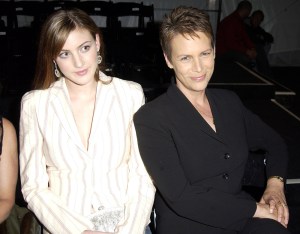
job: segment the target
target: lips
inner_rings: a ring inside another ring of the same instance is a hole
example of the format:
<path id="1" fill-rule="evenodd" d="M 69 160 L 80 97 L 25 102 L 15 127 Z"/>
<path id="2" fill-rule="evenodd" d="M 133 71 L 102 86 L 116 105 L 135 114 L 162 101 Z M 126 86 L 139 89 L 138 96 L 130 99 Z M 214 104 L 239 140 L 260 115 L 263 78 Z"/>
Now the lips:
<path id="1" fill-rule="evenodd" d="M 203 76 L 191 77 L 191 79 L 196 81 L 200 81 L 205 79 L 205 75 L 201 75 Z"/>
<path id="2" fill-rule="evenodd" d="M 82 76 L 88 73 L 86 72 L 89 70 L 85 69 L 83 70 L 81 70 L 77 72 L 75 72 L 78 76 Z"/>

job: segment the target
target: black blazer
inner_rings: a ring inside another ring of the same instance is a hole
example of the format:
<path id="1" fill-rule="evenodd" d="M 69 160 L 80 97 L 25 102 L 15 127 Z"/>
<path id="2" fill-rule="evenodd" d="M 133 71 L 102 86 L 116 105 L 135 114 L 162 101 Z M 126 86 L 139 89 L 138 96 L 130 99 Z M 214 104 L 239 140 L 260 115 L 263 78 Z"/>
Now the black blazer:
<path id="1" fill-rule="evenodd" d="M 241 230 L 249 218 L 253 217 L 256 209 L 256 203 L 254 199 L 241 190 L 243 177 L 249 149 L 263 148 L 268 150 L 269 156 L 267 163 L 267 176 L 276 175 L 285 177 L 287 165 L 287 150 L 282 138 L 255 115 L 245 108 L 238 97 L 230 91 L 220 90 L 206 90 L 206 94 L 210 103 L 216 128 L 216 133 L 211 128 L 188 100 L 175 85 L 171 85 L 167 92 L 151 102 L 145 105 L 135 114 L 134 120 L 140 152 L 145 165 L 157 188 L 155 207 L 157 218 L 157 234 L 171 234 L 178 233 L 183 234 L 194 233 L 235 233 L 235 231 Z"/>

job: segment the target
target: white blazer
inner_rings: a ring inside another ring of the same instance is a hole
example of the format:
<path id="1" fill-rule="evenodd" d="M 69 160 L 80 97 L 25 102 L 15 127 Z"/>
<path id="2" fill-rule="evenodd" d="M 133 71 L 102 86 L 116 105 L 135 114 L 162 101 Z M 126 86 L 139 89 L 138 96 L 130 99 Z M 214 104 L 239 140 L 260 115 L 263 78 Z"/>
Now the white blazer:
<path id="1" fill-rule="evenodd" d="M 22 98 L 20 124 L 20 170 L 22 189 L 23 194 L 28 206 L 50 233 L 81 233 L 85 230 L 91 230 L 95 228 L 89 217 L 98 210 L 107 211 L 114 209 L 122 210 L 122 217 L 117 225 L 118 233 L 131 234 L 144 233 L 145 228 L 148 223 L 153 203 L 155 189 L 149 177 L 141 160 L 137 144 L 136 135 L 132 119 L 133 115 L 144 102 L 144 96 L 141 87 L 136 83 L 115 78 L 107 85 L 98 82 L 95 108 L 88 150 L 82 144 L 70 106 L 70 100 L 64 77 L 45 90 L 37 90 L 26 93 Z M 105 76 L 102 72 L 100 76 Z"/>

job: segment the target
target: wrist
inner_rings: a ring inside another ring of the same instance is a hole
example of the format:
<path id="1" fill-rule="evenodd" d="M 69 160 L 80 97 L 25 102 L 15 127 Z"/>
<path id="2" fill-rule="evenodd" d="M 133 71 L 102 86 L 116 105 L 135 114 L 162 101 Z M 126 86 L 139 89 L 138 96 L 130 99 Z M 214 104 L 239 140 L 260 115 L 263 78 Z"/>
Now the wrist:
<path id="1" fill-rule="evenodd" d="M 267 179 L 269 180 L 272 179 L 276 179 L 281 182 L 284 183 L 284 181 L 283 177 L 279 176 L 271 176 Z"/>
<path id="2" fill-rule="evenodd" d="M 278 176 L 270 176 L 267 181 L 267 187 L 271 188 L 269 187 L 275 188 L 275 187 L 279 188 L 284 189 L 285 183 L 284 184 L 284 179 L 282 177 Z"/>

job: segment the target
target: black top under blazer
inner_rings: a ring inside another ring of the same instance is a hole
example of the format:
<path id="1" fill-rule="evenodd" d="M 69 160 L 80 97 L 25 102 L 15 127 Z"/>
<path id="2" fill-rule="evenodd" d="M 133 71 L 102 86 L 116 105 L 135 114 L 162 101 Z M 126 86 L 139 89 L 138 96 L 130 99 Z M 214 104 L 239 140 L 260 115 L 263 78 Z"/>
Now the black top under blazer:
<path id="1" fill-rule="evenodd" d="M 189 234 L 202 233 L 206 234 L 231 233 L 241 230 L 249 218 L 252 218 L 256 210 L 256 202 L 251 196 L 242 190 L 242 180 L 248 155 L 249 149 L 261 148 L 268 150 L 267 169 L 267 176 L 277 175 L 285 178 L 287 165 L 287 150 L 283 139 L 273 130 L 254 114 L 245 108 L 239 98 L 233 92 L 225 90 L 207 89 L 206 93 L 214 118 L 216 132 L 212 129 L 183 94 L 175 85 L 171 85 L 167 92 L 154 100 L 141 107 L 134 117 L 134 121 L 137 133 L 139 149 L 144 163 L 157 189 L 155 204 L 157 230 L 156 234 Z"/>

